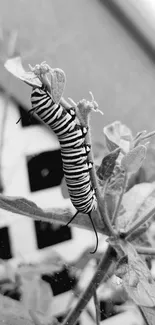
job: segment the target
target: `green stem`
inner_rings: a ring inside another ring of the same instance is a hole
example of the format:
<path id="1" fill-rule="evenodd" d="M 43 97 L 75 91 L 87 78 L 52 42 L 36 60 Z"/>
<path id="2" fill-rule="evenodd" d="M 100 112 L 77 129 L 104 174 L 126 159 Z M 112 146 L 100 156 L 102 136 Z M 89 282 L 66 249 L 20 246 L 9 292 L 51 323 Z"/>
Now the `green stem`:
<path id="1" fill-rule="evenodd" d="M 125 237 L 126 239 L 141 226 L 147 221 L 155 215 L 155 208 L 153 208 L 148 214 L 141 218 L 139 218 L 140 220 L 135 222 L 131 227 L 125 234 Z"/>
<path id="2" fill-rule="evenodd" d="M 98 182 L 95 168 L 94 163 L 90 171 L 90 176 L 93 187 L 95 190 L 95 192 L 98 204 L 98 214 L 103 223 L 106 227 L 108 231 L 109 235 L 117 237 L 116 236 L 116 232 L 113 228 L 107 212 L 106 211 L 103 201 L 104 199 L 101 194 Z M 89 129 L 86 136 L 86 140 L 87 144 L 89 144 L 91 143 L 91 139 Z M 91 150 L 88 157 L 91 162 L 94 162 L 94 158 L 93 155 L 92 150 Z"/>
<path id="3" fill-rule="evenodd" d="M 107 201 L 103 201 L 103 198 L 99 197 L 98 198 L 98 209 L 99 213 L 104 225 L 105 225 L 107 229 L 110 236 L 112 236 L 117 237 L 117 233 L 113 227 L 109 218 L 106 202 Z"/>
<path id="4" fill-rule="evenodd" d="M 123 183 L 121 194 L 120 193 L 119 199 L 116 206 L 112 219 L 112 224 L 115 224 L 120 208 L 124 193 L 125 193 L 126 188 L 128 180 L 128 176 L 127 173 L 125 173 Z"/>
<path id="5" fill-rule="evenodd" d="M 96 313 L 96 324 L 99 325 L 100 325 L 100 306 L 97 295 L 96 290 L 94 290 L 94 302 Z"/>
<path id="6" fill-rule="evenodd" d="M 114 269 L 117 260 L 117 256 L 115 250 L 109 245 L 103 257 L 100 262 L 96 271 L 91 281 L 85 291 L 82 295 L 74 309 L 70 312 L 62 324 L 65 325 L 74 325 L 77 321 L 82 312 L 94 294 L 94 290 L 96 290 L 100 284 L 104 279 L 110 267 Z"/>

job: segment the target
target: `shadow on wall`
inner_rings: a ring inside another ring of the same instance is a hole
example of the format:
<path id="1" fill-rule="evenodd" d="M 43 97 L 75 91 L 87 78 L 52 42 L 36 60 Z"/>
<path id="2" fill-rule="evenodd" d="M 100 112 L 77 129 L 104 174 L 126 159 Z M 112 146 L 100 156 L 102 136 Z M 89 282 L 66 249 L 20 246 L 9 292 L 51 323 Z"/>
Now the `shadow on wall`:
<path id="1" fill-rule="evenodd" d="M 128 13 L 124 13 L 126 12 L 121 8 L 121 6 L 117 4 L 118 3 L 113 0 L 109 1 L 99 0 L 105 7 L 120 23 L 126 30 L 135 40 L 137 43 L 142 49 L 150 58 L 153 62 L 154 64 L 155 62 L 155 47 L 151 43 L 148 38 L 144 35 L 132 20 L 128 17 Z M 127 1 L 129 0 L 125 0 Z"/>

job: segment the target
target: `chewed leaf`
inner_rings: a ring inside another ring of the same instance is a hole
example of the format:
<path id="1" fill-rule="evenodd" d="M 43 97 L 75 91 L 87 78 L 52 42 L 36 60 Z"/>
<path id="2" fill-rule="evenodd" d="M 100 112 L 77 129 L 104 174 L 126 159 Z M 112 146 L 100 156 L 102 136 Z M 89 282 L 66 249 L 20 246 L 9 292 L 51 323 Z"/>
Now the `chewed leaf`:
<path id="1" fill-rule="evenodd" d="M 5 62 L 4 66 L 7 70 L 8 71 L 12 74 L 19 79 L 23 81 L 29 85 L 33 87 L 41 87 L 42 85 L 42 84 L 38 77 L 32 71 L 30 72 L 25 71 L 22 64 L 21 57 L 19 56 L 17 57 L 16 57 L 9 59 Z"/>
<path id="2" fill-rule="evenodd" d="M 117 159 L 120 152 L 120 148 L 118 148 L 116 149 L 106 156 L 104 157 L 99 168 L 98 168 L 96 173 L 100 180 L 106 181 L 112 174 L 116 163 L 116 159 Z"/>
<path id="3" fill-rule="evenodd" d="M 144 145 L 140 145 L 134 148 L 130 151 L 123 157 L 121 161 L 121 165 L 127 173 L 134 173 L 138 171 L 138 170 L 141 166 L 146 155 L 146 147 Z"/>
<path id="4" fill-rule="evenodd" d="M 51 77 L 51 94 L 54 102 L 57 104 L 59 103 L 64 91 L 66 81 L 66 77 L 64 71 L 58 68 L 54 68 L 56 69 L 51 69 L 49 73 L 50 73 Z"/>

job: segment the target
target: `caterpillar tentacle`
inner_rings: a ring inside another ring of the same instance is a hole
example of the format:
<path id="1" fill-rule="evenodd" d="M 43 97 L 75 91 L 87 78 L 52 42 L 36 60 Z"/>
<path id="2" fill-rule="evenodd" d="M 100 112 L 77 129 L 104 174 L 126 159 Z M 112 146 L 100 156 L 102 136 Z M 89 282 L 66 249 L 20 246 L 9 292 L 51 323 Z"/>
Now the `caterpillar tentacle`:
<path id="1" fill-rule="evenodd" d="M 88 213 L 89 218 L 93 227 L 94 232 L 96 237 L 96 245 L 94 251 L 91 251 L 90 254 L 94 254 L 97 250 L 98 246 L 98 237 L 96 229 L 94 225 L 93 218 L 92 220 L 91 213 Z M 69 221 L 66 225 L 67 226 L 73 221 L 79 212 L 77 211 Z"/>
<path id="2" fill-rule="evenodd" d="M 92 250 L 90 253 L 93 254 L 97 251 L 98 245 L 98 237 L 97 233 L 93 220 L 91 216 L 91 213 L 88 214 L 89 217 L 94 230 L 94 232 L 96 236 L 96 246 L 93 252 Z"/>

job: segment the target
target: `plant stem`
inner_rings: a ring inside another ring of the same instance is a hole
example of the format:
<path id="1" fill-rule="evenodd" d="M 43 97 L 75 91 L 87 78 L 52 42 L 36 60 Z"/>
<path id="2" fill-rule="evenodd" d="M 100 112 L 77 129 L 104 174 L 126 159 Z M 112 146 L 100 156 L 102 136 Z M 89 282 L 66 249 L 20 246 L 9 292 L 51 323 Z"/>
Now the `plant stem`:
<path id="1" fill-rule="evenodd" d="M 117 260 L 117 256 L 115 251 L 112 246 L 109 245 L 103 257 L 100 262 L 96 271 L 91 281 L 83 294 L 77 303 L 77 304 L 74 309 L 70 312 L 66 318 L 63 323 L 63 325 L 72 325 L 76 323 L 80 315 L 94 294 L 94 290 L 96 290 L 100 284 L 104 279 L 110 267 L 114 269 Z"/>
<path id="2" fill-rule="evenodd" d="M 151 218 L 155 215 L 155 208 L 153 208 L 148 214 L 141 218 L 139 218 L 139 221 L 135 222 L 131 227 L 125 234 L 125 237 L 126 239 L 134 232 L 142 225 Z"/>
<path id="3" fill-rule="evenodd" d="M 136 251 L 140 254 L 151 255 L 155 255 L 155 248 L 150 247 L 136 246 L 135 245 Z"/>
<path id="4" fill-rule="evenodd" d="M 120 193 L 119 199 L 116 206 L 112 219 L 112 224 L 115 224 L 120 208 L 123 197 L 123 195 L 124 195 L 128 180 L 128 176 L 127 173 L 125 173 L 123 183 L 121 194 Z"/>
<path id="5" fill-rule="evenodd" d="M 98 182 L 95 168 L 94 163 L 90 171 L 90 176 L 93 187 L 95 190 L 95 192 L 98 204 L 98 214 L 100 218 L 103 221 L 104 227 L 105 225 L 108 231 L 109 235 L 114 236 L 116 236 L 116 233 L 112 226 L 111 222 L 108 216 L 108 213 L 106 213 L 106 210 L 102 201 L 104 200 L 104 196 L 103 198 L 101 194 Z M 86 140 L 87 144 L 91 144 L 91 139 L 89 129 L 86 136 Z M 94 162 L 94 158 L 93 155 L 92 150 L 91 150 L 88 157 L 91 162 Z"/>
<path id="6" fill-rule="evenodd" d="M 109 218 L 108 212 L 106 204 L 106 201 L 103 201 L 102 203 L 103 197 L 102 199 L 99 195 L 98 200 L 98 209 L 99 213 L 104 225 L 105 225 L 108 231 L 110 236 L 112 236 L 117 237 L 117 233 L 113 227 L 111 223 L 111 220 Z"/>
<path id="7" fill-rule="evenodd" d="M 94 290 L 94 302 L 96 313 L 96 324 L 99 325 L 100 325 L 100 306 L 97 295 L 96 290 Z"/>

